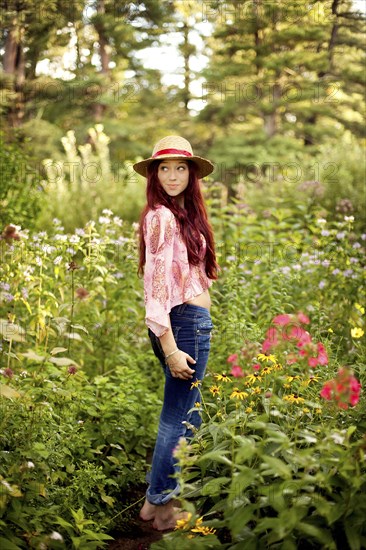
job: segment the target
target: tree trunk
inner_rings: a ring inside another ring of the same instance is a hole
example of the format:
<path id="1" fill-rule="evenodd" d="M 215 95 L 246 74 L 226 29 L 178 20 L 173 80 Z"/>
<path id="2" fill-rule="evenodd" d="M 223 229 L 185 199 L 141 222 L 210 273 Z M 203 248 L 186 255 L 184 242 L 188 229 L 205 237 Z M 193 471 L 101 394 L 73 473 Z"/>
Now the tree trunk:
<path id="1" fill-rule="evenodd" d="M 103 21 L 103 17 L 105 14 L 105 5 L 104 0 L 98 0 L 97 5 L 97 10 L 98 18 L 94 25 L 99 37 L 99 54 L 100 58 L 101 66 L 100 74 L 104 75 L 108 78 L 102 80 L 108 83 L 110 74 L 109 64 L 110 60 L 110 55 L 108 51 L 108 42 Z M 99 102 L 93 103 L 93 112 L 95 120 L 97 123 L 102 121 L 103 116 L 106 109 L 105 105 Z"/>
<path id="2" fill-rule="evenodd" d="M 25 106 L 23 88 L 25 80 L 25 63 L 23 46 L 24 34 L 24 28 L 18 22 L 17 18 L 14 18 L 9 28 L 4 47 L 3 66 L 4 72 L 12 76 L 10 103 L 7 115 L 8 122 L 11 127 L 16 127 L 20 126 L 24 117 L 25 110 Z"/>
<path id="3" fill-rule="evenodd" d="M 187 23 L 184 23 L 183 32 L 184 44 L 183 48 L 184 54 L 184 88 L 183 99 L 184 103 L 185 111 L 188 112 L 188 104 L 190 100 L 190 70 L 189 63 L 190 59 L 189 50 L 189 29 Z"/>

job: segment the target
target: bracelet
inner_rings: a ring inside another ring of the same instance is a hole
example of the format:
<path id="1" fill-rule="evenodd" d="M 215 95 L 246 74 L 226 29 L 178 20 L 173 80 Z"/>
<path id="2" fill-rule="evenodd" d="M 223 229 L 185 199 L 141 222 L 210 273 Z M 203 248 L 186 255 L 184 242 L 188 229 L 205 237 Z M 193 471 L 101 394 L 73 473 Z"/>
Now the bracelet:
<path id="1" fill-rule="evenodd" d="M 166 360 L 179 351 L 180 351 L 178 348 L 177 349 L 165 356 L 165 360 Z"/>

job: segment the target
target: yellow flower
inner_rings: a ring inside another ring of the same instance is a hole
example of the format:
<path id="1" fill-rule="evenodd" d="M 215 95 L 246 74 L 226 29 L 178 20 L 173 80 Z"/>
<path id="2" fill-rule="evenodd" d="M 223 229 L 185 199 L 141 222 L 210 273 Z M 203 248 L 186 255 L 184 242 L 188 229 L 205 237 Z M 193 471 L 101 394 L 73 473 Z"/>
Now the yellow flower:
<path id="1" fill-rule="evenodd" d="M 288 389 L 292 386 L 290 384 L 286 383 L 285 385 L 284 383 L 284 387 L 287 389 Z"/>
<path id="2" fill-rule="evenodd" d="M 245 410 L 245 412 L 249 414 L 250 413 L 254 410 L 250 407 L 247 407 Z"/>
<path id="3" fill-rule="evenodd" d="M 197 519 L 195 523 L 195 527 L 191 529 L 191 532 L 197 533 L 201 534 L 205 536 L 212 534 L 213 534 L 217 531 L 215 529 L 207 527 L 202 525 L 203 517 Z"/>
<path id="4" fill-rule="evenodd" d="M 189 389 L 198 388 L 201 383 L 201 380 L 198 379 L 196 380 L 195 381 L 191 383 L 191 388 Z"/>
<path id="5" fill-rule="evenodd" d="M 273 363 L 277 363 L 275 362 L 277 361 L 275 356 L 271 354 L 270 355 L 266 355 L 262 353 L 260 353 L 257 355 L 257 359 L 261 361 L 264 361 L 268 362 L 269 361 Z"/>
<path id="6" fill-rule="evenodd" d="M 250 374 L 252 375 L 248 375 L 246 378 L 245 384 L 246 386 L 254 384 L 257 381 L 261 381 L 261 377 L 260 376 L 255 374 Z"/>
<path id="7" fill-rule="evenodd" d="M 263 367 L 265 368 L 261 369 L 261 374 L 268 374 L 272 372 L 273 368 L 269 367 Z"/>
<path id="8" fill-rule="evenodd" d="M 285 396 L 284 395 L 283 399 L 290 402 L 291 403 L 303 403 L 304 401 L 304 399 L 294 394 L 290 394 Z"/>
<path id="9" fill-rule="evenodd" d="M 243 391 L 241 391 L 237 388 L 234 388 L 233 392 L 231 393 L 230 398 L 234 398 L 242 400 L 248 396 L 248 393 Z"/>
<path id="10" fill-rule="evenodd" d="M 175 530 L 183 530 L 187 528 L 192 517 L 192 513 L 188 512 L 185 518 L 179 519 L 178 519 L 176 523 Z"/>
<path id="11" fill-rule="evenodd" d="M 360 314 L 364 314 L 365 313 L 365 309 L 364 307 L 357 303 L 355 303 L 355 308 L 359 310 L 362 313 Z"/>
<path id="12" fill-rule="evenodd" d="M 307 379 L 303 380 L 302 380 L 300 385 L 304 387 L 307 387 L 311 382 L 315 382 L 319 380 L 319 377 L 313 375 Z"/>
<path id="13" fill-rule="evenodd" d="M 209 390 L 212 394 L 213 395 L 218 395 L 220 392 L 220 388 L 217 386 L 211 386 L 209 389 Z"/>
<path id="14" fill-rule="evenodd" d="M 287 376 L 286 378 L 289 383 L 296 379 L 297 379 L 300 377 L 297 375 L 293 376 Z"/>
<path id="15" fill-rule="evenodd" d="M 309 413 L 311 411 L 307 408 L 303 408 L 303 412 L 305 413 Z"/>
<path id="16" fill-rule="evenodd" d="M 201 404 L 200 402 L 195 402 L 194 406 L 197 408 L 200 408 Z"/>
<path id="17" fill-rule="evenodd" d="M 355 327 L 351 329 L 351 335 L 352 337 L 357 339 L 360 338 L 364 335 L 364 331 L 363 329 L 358 327 Z"/>
<path id="18" fill-rule="evenodd" d="M 333 333 L 334 332 L 332 328 L 328 328 L 328 332 L 331 333 Z"/>
<path id="19" fill-rule="evenodd" d="M 255 402 L 253 400 L 249 402 L 249 404 L 251 407 L 255 406 Z"/>
<path id="20" fill-rule="evenodd" d="M 261 389 L 258 387 L 256 387 L 252 389 L 252 394 L 259 394 L 261 393 Z"/>
<path id="21" fill-rule="evenodd" d="M 228 382 L 232 380 L 224 373 L 222 374 L 216 374 L 214 375 L 216 379 L 216 380 L 226 382 Z"/>
<path id="22" fill-rule="evenodd" d="M 322 409 L 318 408 L 314 411 L 318 414 L 321 414 L 322 413 Z"/>
<path id="23" fill-rule="evenodd" d="M 279 371 L 283 369 L 282 365 L 278 363 L 276 363 L 273 367 L 274 370 Z"/>

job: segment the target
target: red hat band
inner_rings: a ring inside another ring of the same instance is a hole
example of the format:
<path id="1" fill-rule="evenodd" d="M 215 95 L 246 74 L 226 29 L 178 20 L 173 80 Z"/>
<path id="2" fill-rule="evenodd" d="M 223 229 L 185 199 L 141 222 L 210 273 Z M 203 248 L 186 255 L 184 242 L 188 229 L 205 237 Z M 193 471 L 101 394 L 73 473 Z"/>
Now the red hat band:
<path id="1" fill-rule="evenodd" d="M 169 154 L 178 155 L 182 155 L 188 157 L 194 156 L 189 151 L 176 149 L 172 148 L 167 148 L 169 149 L 164 149 L 157 152 L 153 155 L 153 158 L 156 158 L 157 156 Z"/>

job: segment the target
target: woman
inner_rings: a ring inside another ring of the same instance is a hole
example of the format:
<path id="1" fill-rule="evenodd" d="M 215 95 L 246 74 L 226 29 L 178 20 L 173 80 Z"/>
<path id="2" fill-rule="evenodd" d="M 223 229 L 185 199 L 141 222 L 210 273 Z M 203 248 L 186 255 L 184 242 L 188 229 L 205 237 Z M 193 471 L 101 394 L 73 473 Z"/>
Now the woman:
<path id="1" fill-rule="evenodd" d="M 146 322 L 153 350 L 162 365 L 165 376 L 164 399 L 145 502 L 139 516 L 145 520 L 154 520 L 153 527 L 159 530 L 173 529 L 180 516 L 174 506 L 174 498 L 180 491 L 174 475 L 176 468 L 173 452 L 180 438 L 192 436 L 192 432 L 187 426 L 199 427 L 200 417 L 197 410 L 191 411 L 200 400 L 199 382 L 203 379 L 208 358 L 212 325 L 210 314 L 210 298 L 208 289 L 217 277 L 218 266 L 215 257 L 213 235 L 208 220 L 198 179 L 210 174 L 215 167 L 207 160 L 194 155 L 190 143 L 180 136 L 168 136 L 159 141 L 155 146 L 151 157 L 134 165 L 135 172 L 147 177 L 147 204 L 140 219 L 140 253 L 139 272 L 144 274 L 144 288 L 146 312 Z"/>

